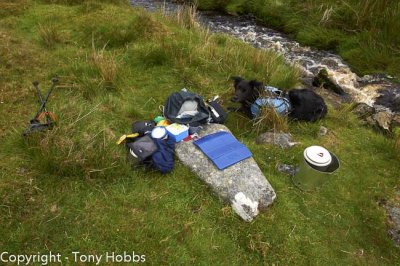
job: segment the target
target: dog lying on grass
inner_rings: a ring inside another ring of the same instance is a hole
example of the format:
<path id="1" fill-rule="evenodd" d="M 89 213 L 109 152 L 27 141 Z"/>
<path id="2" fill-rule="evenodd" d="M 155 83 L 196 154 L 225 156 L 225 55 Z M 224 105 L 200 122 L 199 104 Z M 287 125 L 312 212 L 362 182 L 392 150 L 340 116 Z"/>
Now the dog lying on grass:
<path id="1" fill-rule="evenodd" d="M 294 89 L 282 93 L 279 97 L 288 103 L 288 109 L 286 114 L 293 120 L 297 120 L 314 122 L 326 116 L 327 112 L 327 107 L 322 97 L 320 96 L 310 89 Z M 255 102 L 262 97 L 264 91 L 269 87 L 265 87 L 262 82 L 259 82 L 255 80 L 246 80 L 240 77 L 231 77 L 234 81 L 235 94 L 230 101 L 242 104 L 238 111 L 242 112 L 251 118 L 255 117 L 253 110 Z"/>

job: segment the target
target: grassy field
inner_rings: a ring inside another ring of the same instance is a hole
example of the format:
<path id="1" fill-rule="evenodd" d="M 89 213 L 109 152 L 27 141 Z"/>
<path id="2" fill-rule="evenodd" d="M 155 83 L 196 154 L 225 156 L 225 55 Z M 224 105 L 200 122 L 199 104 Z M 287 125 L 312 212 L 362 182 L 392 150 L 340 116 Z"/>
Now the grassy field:
<path id="1" fill-rule="evenodd" d="M 327 0 L 282 1 L 278 0 L 252 0 L 248 1 L 238 0 L 226 0 L 222 1 L 208 0 L 197 0 L 192 2 L 196 2 L 201 9 L 218 9 L 233 14 L 252 13 L 264 23 L 287 33 L 305 45 L 309 45 L 319 48 L 333 50 L 339 53 L 359 74 L 388 73 L 400 79 L 400 68 L 398 63 L 400 59 L 400 38 L 398 32 L 400 25 L 400 1 L 374 0 L 359 1 L 355 0 L 343 0 L 339 1 Z"/>
<path id="2" fill-rule="evenodd" d="M 277 192 L 277 201 L 251 223 L 245 223 L 215 196 L 210 189 L 178 161 L 173 172 L 167 175 L 131 168 L 126 162 L 124 148 L 114 145 L 119 136 L 129 132 L 132 121 L 152 118 L 159 114 L 159 107 L 170 93 L 185 87 L 208 98 L 219 93 L 227 105 L 232 92 L 231 74 L 254 78 L 282 88 L 292 88 L 298 83 L 298 72 L 274 54 L 260 51 L 224 35 L 214 35 L 198 28 L 189 12 L 182 12 L 178 18 L 164 17 L 162 13 L 150 14 L 119 1 L 18 0 L 0 2 L 0 91 L 0 225 L 0 251 L 12 254 L 31 254 L 57 252 L 70 257 L 72 251 L 94 254 L 133 252 L 145 255 L 147 264 L 238 265 L 242 264 L 299 265 L 354 264 L 393 265 L 399 262 L 400 253 L 387 235 L 388 226 L 385 210 L 378 203 L 393 198 L 399 185 L 400 157 L 393 140 L 362 126 L 345 105 L 337 111 L 330 108 L 327 118 L 314 124 L 289 122 L 289 130 L 300 144 L 289 150 L 255 144 L 255 134 L 250 121 L 238 114 L 231 114 L 226 124 L 240 140 L 249 147 L 263 172 Z M 312 144 L 323 145 L 337 154 L 341 161 L 341 170 L 320 190 L 313 193 L 304 193 L 295 188 L 287 177 L 274 169 L 278 162 L 297 164 L 303 149 Z M 48 108 L 58 116 L 58 124 L 53 130 L 24 139 L 21 134 L 39 106 L 31 82 L 38 79 L 43 90 L 49 88 L 51 78 L 58 74 L 61 82 L 50 98 Z M 318 137 L 320 124 L 330 129 L 325 137 Z"/>

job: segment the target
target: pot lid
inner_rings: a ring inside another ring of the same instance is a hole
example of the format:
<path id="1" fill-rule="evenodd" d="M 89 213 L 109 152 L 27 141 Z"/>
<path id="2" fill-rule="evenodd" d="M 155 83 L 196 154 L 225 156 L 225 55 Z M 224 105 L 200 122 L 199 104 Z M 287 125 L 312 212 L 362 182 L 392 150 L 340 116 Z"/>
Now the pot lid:
<path id="1" fill-rule="evenodd" d="M 322 167 L 327 166 L 332 162 L 332 157 L 329 151 L 326 149 L 320 146 L 310 146 L 304 150 L 304 157 L 307 162 L 313 165 Z"/>
<path id="2" fill-rule="evenodd" d="M 156 127 L 152 130 L 151 135 L 151 137 L 156 139 L 160 139 L 165 137 L 167 135 L 167 131 L 166 131 L 165 127 Z"/>

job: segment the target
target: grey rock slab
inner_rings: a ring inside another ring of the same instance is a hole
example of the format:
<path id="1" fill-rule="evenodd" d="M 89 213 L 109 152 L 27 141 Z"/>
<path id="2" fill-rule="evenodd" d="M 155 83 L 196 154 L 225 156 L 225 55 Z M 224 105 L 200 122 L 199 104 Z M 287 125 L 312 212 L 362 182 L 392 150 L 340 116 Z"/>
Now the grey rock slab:
<path id="1" fill-rule="evenodd" d="M 400 208 L 398 207 L 391 207 L 389 211 L 390 217 L 393 224 L 393 228 L 390 229 L 389 232 L 390 235 L 394 241 L 395 241 L 396 245 L 400 246 Z"/>
<path id="2" fill-rule="evenodd" d="M 400 207 L 396 206 L 389 205 L 385 205 L 385 207 L 389 217 L 389 224 L 390 228 L 388 232 L 391 238 L 392 238 L 396 245 L 400 247 Z"/>
<path id="3" fill-rule="evenodd" d="M 276 193 L 262 172 L 253 158 L 251 157 L 235 164 L 223 170 L 219 170 L 206 156 L 203 152 L 194 145 L 192 141 L 177 143 L 175 150 L 177 156 L 182 163 L 188 167 L 217 194 L 220 199 L 230 204 L 235 212 L 244 220 L 250 222 L 258 215 L 259 211 L 265 209 L 272 204 L 276 197 Z M 206 125 L 199 133 L 199 137 L 222 131 L 230 132 L 228 128 L 223 125 L 215 124 Z"/>

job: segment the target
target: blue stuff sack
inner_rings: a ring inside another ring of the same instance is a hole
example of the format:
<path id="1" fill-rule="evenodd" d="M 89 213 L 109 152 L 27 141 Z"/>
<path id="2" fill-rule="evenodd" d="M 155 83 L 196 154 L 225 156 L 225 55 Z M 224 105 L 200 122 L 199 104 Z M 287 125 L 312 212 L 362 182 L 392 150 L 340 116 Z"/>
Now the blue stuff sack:
<path id="1" fill-rule="evenodd" d="M 165 140 L 163 139 L 154 139 L 155 142 L 159 150 L 154 153 L 153 154 L 151 159 L 152 161 L 152 166 L 159 171 L 164 174 L 172 171 L 174 167 L 174 155 L 175 141 L 171 138 L 169 138 Z"/>
<path id="2" fill-rule="evenodd" d="M 284 97 L 281 96 L 282 92 L 282 91 L 276 88 L 270 86 L 266 86 L 265 91 L 270 93 L 272 96 L 271 97 L 259 98 L 250 106 L 250 110 L 253 117 L 254 118 L 256 118 L 259 114 L 262 107 L 270 107 L 274 108 L 276 113 L 283 116 L 288 114 L 290 111 L 291 106 L 289 100 Z"/>

